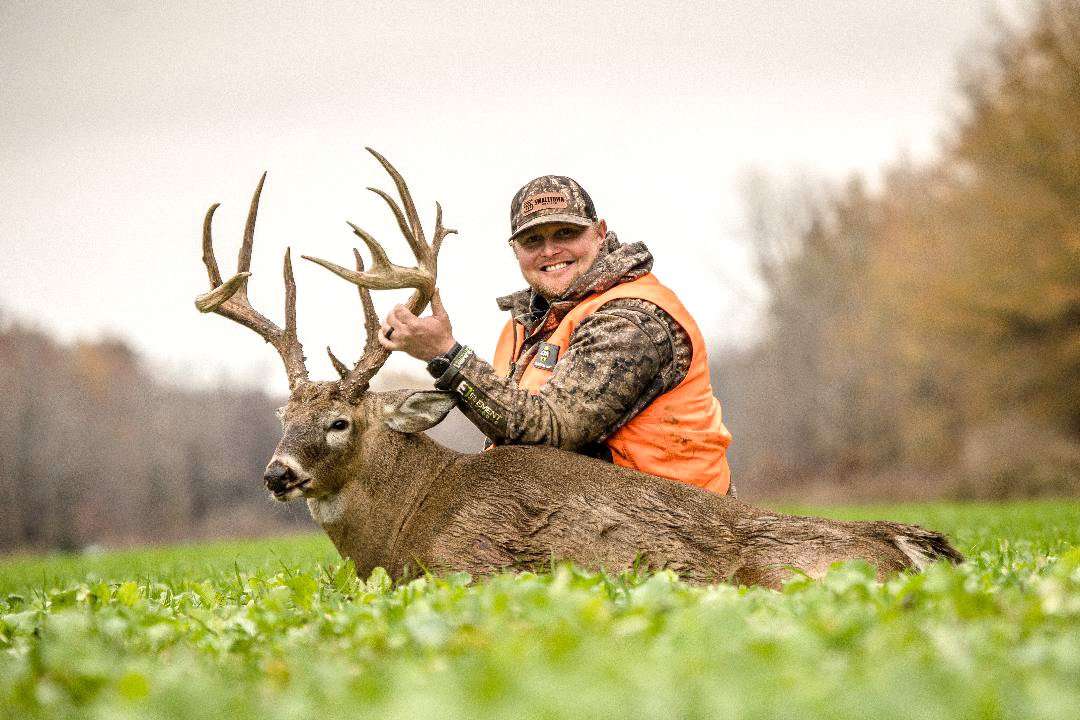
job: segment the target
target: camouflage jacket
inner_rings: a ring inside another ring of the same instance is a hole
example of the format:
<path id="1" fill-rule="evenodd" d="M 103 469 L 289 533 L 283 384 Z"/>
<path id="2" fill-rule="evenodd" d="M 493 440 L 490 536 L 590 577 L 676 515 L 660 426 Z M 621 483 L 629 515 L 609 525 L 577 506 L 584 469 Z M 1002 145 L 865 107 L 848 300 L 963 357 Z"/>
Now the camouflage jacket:
<path id="1" fill-rule="evenodd" d="M 550 302 L 529 289 L 498 299 L 500 309 L 507 310 L 525 327 L 526 335 L 512 378 L 501 377 L 490 364 L 472 353 L 459 368 L 450 368 L 437 381 L 435 387 L 460 393 L 459 407 L 484 434 L 497 444 L 546 444 L 610 460 L 604 441 L 661 394 L 681 383 L 691 363 L 692 347 L 687 333 L 670 315 L 651 302 L 638 299 L 619 299 L 606 303 L 579 323 L 548 381 L 535 396 L 515 383 L 535 356 L 539 344 L 552 334 L 566 314 L 584 298 L 645 275 L 652 269 L 653 257 L 643 243 L 621 245 L 614 233 L 609 233 L 601 253 L 591 268 L 560 297 Z"/>

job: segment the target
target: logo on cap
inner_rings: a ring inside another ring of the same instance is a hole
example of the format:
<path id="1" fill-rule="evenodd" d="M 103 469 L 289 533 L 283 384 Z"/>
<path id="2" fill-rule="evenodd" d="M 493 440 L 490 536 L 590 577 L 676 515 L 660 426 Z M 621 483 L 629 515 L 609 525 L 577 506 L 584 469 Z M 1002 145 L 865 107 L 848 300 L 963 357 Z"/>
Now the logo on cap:
<path id="1" fill-rule="evenodd" d="M 569 200 L 568 196 L 560 192 L 545 192 L 531 195 L 524 200 L 518 215 L 519 218 L 537 211 L 547 209 L 563 209 L 569 207 Z"/>

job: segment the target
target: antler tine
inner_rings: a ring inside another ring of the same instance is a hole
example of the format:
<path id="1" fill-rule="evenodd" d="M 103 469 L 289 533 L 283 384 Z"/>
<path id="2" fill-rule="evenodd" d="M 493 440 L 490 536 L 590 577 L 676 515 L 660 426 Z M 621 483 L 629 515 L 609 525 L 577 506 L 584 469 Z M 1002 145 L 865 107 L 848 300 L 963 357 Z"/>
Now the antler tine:
<path id="1" fill-rule="evenodd" d="M 364 324 L 366 335 L 365 348 L 373 343 L 377 343 L 377 338 L 380 325 L 373 303 L 369 289 L 363 286 L 358 285 L 358 289 L 364 313 Z M 355 247 L 353 251 L 357 269 L 360 273 L 364 271 L 364 262 L 362 256 Z"/>
<path id="2" fill-rule="evenodd" d="M 302 254 L 302 258 L 317 264 L 329 270 L 340 277 L 352 283 L 373 289 L 391 289 L 414 288 L 424 288 L 429 299 L 434 286 L 433 279 L 430 273 L 416 268 L 404 268 L 400 266 L 392 265 L 386 272 L 360 272 L 348 269 L 326 260 Z"/>
<path id="3" fill-rule="evenodd" d="M 427 257 L 428 251 L 426 242 L 418 241 L 416 237 L 413 233 L 401 209 L 390 195 L 381 189 L 374 187 L 368 187 L 367 189 L 381 197 L 386 203 L 393 213 L 400 229 L 413 251 L 415 257 L 419 259 Z"/>
<path id="4" fill-rule="evenodd" d="M 250 204 L 244 232 L 243 240 L 238 258 L 238 272 L 246 272 L 250 270 L 250 265 L 256 221 L 260 199 L 266 177 L 265 171 L 260 178 Z"/>
<path id="5" fill-rule="evenodd" d="M 345 378 L 350 396 L 357 396 L 366 390 L 371 380 L 388 358 L 390 353 L 378 343 L 380 324 L 368 287 L 357 285 L 364 311 L 365 339 L 364 351 L 353 369 L 351 378 Z M 363 271 L 364 265 L 362 257 L 357 249 L 353 248 L 354 255 L 358 271 Z M 417 289 L 413 297 L 415 298 L 421 291 Z"/>
<path id="6" fill-rule="evenodd" d="M 291 247 L 287 247 L 284 258 L 283 267 L 283 276 L 286 290 L 285 299 L 285 309 L 286 323 L 284 331 L 285 337 L 297 338 L 296 321 L 296 288 L 291 260 Z"/>
<path id="7" fill-rule="evenodd" d="M 436 228 L 432 243 L 432 258 L 433 264 L 437 262 L 438 255 L 443 241 L 446 236 L 450 234 L 457 234 L 457 230 L 444 228 L 442 224 L 442 211 L 441 204 L 436 201 Z"/>
<path id="8" fill-rule="evenodd" d="M 217 262 L 214 253 L 212 243 L 212 224 L 213 216 L 221 203 L 215 203 L 210 206 L 205 216 L 203 227 L 203 238 L 202 247 L 203 251 L 202 260 L 207 269 L 212 287 L 218 286 L 222 284 L 222 280 Z"/>
<path id="9" fill-rule="evenodd" d="M 338 373 L 341 379 L 343 380 L 347 379 L 350 371 L 347 365 L 346 365 L 340 360 L 336 356 L 328 345 L 326 351 L 333 366 Z"/>
<path id="10" fill-rule="evenodd" d="M 287 249 L 284 257 L 283 272 L 286 292 L 285 305 L 286 325 L 284 331 L 253 308 L 248 300 L 247 286 L 257 210 L 266 174 L 264 173 L 253 196 L 238 262 L 238 272 L 223 283 L 213 250 L 212 231 L 212 218 L 219 204 L 215 204 L 210 207 L 204 220 L 203 239 L 203 261 L 207 269 L 212 289 L 196 298 L 195 305 L 200 312 L 214 312 L 253 330 L 276 349 L 284 364 L 291 389 L 308 380 L 308 373 L 305 365 L 302 346 L 297 336 L 295 307 L 296 289 L 291 260 L 291 251 Z"/>
<path id="11" fill-rule="evenodd" d="M 369 290 L 361 285 L 357 285 L 364 313 L 364 326 L 366 334 L 365 345 L 365 352 L 372 347 L 378 346 L 378 337 L 379 323 Z M 331 362 L 343 380 L 347 378 L 350 371 L 348 367 L 336 357 L 328 345 L 327 350 Z M 353 251 L 356 264 L 357 272 L 362 273 L 365 269 L 363 258 L 355 247 Z"/>
<path id="12" fill-rule="evenodd" d="M 352 229 L 355 235 L 362 239 L 372 254 L 374 271 L 387 271 L 395 265 L 389 260 L 384 250 L 379 242 L 375 240 L 372 236 L 354 223 L 347 221 L 347 223 Z M 358 271 L 363 271 L 363 267 L 358 267 Z M 354 254 L 357 254 L 355 247 Z"/>
<path id="13" fill-rule="evenodd" d="M 291 260 L 291 248 L 287 248 L 284 259 L 283 273 L 286 291 L 285 305 L 286 325 L 283 333 L 281 347 L 275 345 L 285 364 L 291 390 L 298 384 L 308 381 L 308 372 L 306 368 L 302 345 L 299 340 L 296 321 L 296 287 Z"/>
<path id="14" fill-rule="evenodd" d="M 408 240 L 411 236 L 410 245 L 414 239 L 417 246 L 426 249 L 427 245 L 422 226 L 410 192 L 402 176 L 387 159 L 369 146 L 365 149 L 376 158 L 392 178 L 400 195 L 411 233 L 405 233 Z M 372 189 L 384 198 L 398 217 L 400 222 L 400 211 L 396 209 L 396 203 L 386 194 L 380 191 Z"/>
<path id="15" fill-rule="evenodd" d="M 429 296 L 434 288 L 434 275 L 423 267 L 403 267 L 390 262 L 381 244 L 365 231 L 353 223 L 347 222 L 355 234 L 365 242 L 373 256 L 373 267 L 371 272 L 353 271 L 326 260 L 304 255 L 302 257 L 323 267 L 354 284 L 374 289 L 424 288 Z"/>

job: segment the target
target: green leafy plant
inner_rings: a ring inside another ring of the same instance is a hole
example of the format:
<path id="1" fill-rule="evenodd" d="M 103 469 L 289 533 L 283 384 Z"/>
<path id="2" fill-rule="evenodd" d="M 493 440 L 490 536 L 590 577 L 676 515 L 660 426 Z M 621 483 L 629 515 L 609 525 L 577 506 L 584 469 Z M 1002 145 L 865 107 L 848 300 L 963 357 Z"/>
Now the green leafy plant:
<path id="1" fill-rule="evenodd" d="M 378 717 L 749 717 L 984 717 L 1073 717 L 1080 700 L 1080 504 L 1043 502 L 992 506 L 941 505 L 835 509 L 822 511 L 847 518 L 887 516 L 946 529 L 971 559 L 959 567 L 941 565 L 879 583 L 863 563 L 838 565 L 820 582 L 796 576 L 779 593 L 755 588 L 685 585 L 672 572 L 606 574 L 555 563 L 549 572 L 506 574 L 476 582 L 466 574 L 421 577 L 395 585 L 381 568 L 359 579 L 322 537 L 299 537 L 77 557 L 7 560 L 0 564 L 0 717 Z"/>

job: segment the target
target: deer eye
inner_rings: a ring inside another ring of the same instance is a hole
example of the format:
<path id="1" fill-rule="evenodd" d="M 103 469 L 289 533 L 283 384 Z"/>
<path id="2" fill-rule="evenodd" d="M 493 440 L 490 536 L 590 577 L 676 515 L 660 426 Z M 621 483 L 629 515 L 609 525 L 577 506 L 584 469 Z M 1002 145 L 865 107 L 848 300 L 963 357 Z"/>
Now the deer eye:
<path id="1" fill-rule="evenodd" d="M 339 431 L 347 429 L 349 426 L 349 422 L 345 419 L 340 418 L 330 423 L 329 428 L 331 430 Z"/>

